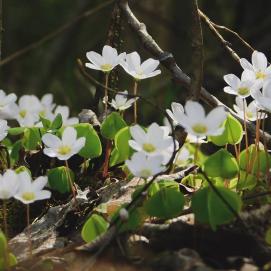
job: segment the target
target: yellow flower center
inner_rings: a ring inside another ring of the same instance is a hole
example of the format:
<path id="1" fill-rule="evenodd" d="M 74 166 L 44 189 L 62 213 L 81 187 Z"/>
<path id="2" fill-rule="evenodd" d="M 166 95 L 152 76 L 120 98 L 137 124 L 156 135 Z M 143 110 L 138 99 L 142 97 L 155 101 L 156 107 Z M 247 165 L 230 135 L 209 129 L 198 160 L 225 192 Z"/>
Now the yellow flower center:
<path id="1" fill-rule="evenodd" d="M 265 79 L 266 78 L 266 74 L 260 71 L 256 73 L 256 79 Z"/>
<path id="2" fill-rule="evenodd" d="M 151 171 L 148 169 L 144 169 L 140 171 L 140 176 L 144 178 L 146 178 L 152 175 Z"/>
<path id="3" fill-rule="evenodd" d="M 253 113 L 251 112 L 246 111 L 246 115 L 248 119 L 252 118 L 253 117 Z"/>
<path id="4" fill-rule="evenodd" d="M 22 198 L 27 201 L 30 201 L 35 199 L 35 194 L 32 192 L 25 192 L 22 194 Z"/>
<path id="5" fill-rule="evenodd" d="M 19 113 L 19 114 L 22 118 L 26 118 L 25 117 L 27 113 L 27 111 L 25 110 L 21 110 Z"/>
<path id="6" fill-rule="evenodd" d="M 45 112 L 46 114 L 45 110 L 43 110 L 39 112 L 39 114 L 41 117 L 45 117 Z"/>
<path id="7" fill-rule="evenodd" d="M 62 155 L 65 155 L 70 153 L 71 152 L 71 148 L 68 146 L 63 145 L 65 146 L 60 146 L 58 149 L 58 153 Z"/>
<path id="8" fill-rule="evenodd" d="M 134 76 L 137 81 L 140 81 L 141 80 L 144 73 L 142 70 L 137 70 L 136 73 L 136 75 Z"/>
<path id="9" fill-rule="evenodd" d="M 108 72 L 112 70 L 113 66 L 110 64 L 102 64 L 101 66 L 101 70 L 104 72 Z"/>
<path id="10" fill-rule="evenodd" d="M 202 124 L 195 124 L 192 128 L 195 133 L 200 134 L 205 134 L 207 131 L 208 130 L 206 126 Z"/>
<path id="11" fill-rule="evenodd" d="M 246 87 L 240 87 L 238 90 L 238 94 L 242 95 L 246 95 L 249 94 L 249 89 Z"/>
<path id="12" fill-rule="evenodd" d="M 154 152 L 156 149 L 154 145 L 150 143 L 144 143 L 143 146 L 143 150 L 149 153 Z"/>

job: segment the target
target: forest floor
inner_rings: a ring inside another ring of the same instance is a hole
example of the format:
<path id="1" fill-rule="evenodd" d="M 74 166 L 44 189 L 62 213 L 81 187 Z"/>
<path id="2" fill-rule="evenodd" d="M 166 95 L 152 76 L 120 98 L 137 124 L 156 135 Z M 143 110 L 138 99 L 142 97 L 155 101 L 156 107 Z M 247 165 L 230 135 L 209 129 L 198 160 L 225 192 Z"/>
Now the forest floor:
<path id="1" fill-rule="evenodd" d="M 14 270 L 44 271 L 49 270 L 86 271 L 90 270 L 101 271 L 126 271 L 141 270 L 176 271 L 183 270 L 187 271 L 198 270 L 240 270 L 244 271 L 265 270 L 271 270 L 271 263 L 267 264 L 271 259 L 270 248 L 264 244 L 264 235 L 266 227 L 270 225 L 271 209 L 269 205 L 241 214 L 242 220 L 250 225 L 255 234 L 252 236 L 243 230 L 237 222 L 222 227 L 214 231 L 206 226 L 195 223 L 193 214 L 188 209 L 181 217 L 168 221 L 150 221 L 134 232 L 117 235 L 113 240 L 106 238 L 101 238 L 89 245 L 85 245 L 80 234 L 82 225 L 97 202 L 105 203 L 113 209 L 125 202 L 129 202 L 131 195 L 139 181 L 136 177 L 127 184 L 123 181 L 116 181 L 105 186 L 94 193 L 90 193 L 89 189 L 83 192 L 79 191 L 77 198 L 80 210 L 75 205 L 73 199 L 65 204 L 50 207 L 44 215 L 34 221 L 31 226 L 32 249 L 33 255 L 29 256 L 29 246 L 26 229 L 9 241 L 10 248 L 20 262 Z"/>

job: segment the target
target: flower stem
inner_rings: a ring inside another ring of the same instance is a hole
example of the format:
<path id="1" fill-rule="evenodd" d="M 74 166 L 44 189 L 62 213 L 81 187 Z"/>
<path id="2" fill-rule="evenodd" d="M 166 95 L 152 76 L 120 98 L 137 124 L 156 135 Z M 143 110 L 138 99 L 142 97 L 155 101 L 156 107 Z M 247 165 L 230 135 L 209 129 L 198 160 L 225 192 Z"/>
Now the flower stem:
<path id="1" fill-rule="evenodd" d="M 170 173 L 174 173 L 177 166 L 177 161 L 180 155 L 180 149 L 179 149 L 175 156 L 174 160 L 173 161 L 173 165 L 170 171 Z"/>
<path id="2" fill-rule="evenodd" d="M 7 270 L 11 270 L 9 268 L 9 250 L 8 239 L 8 235 L 7 218 L 7 207 L 6 202 L 7 204 L 6 200 L 3 200 L 3 217 L 4 229 L 4 233 L 7 240 L 7 247 L 5 251 L 4 252 L 4 266 Z"/>
<path id="3" fill-rule="evenodd" d="M 199 149 L 200 146 L 198 137 L 197 137 L 195 145 L 194 160 L 194 165 L 196 165 L 198 159 Z M 193 185 L 195 185 L 196 179 L 196 173 L 194 173 L 193 176 Z"/>
<path id="4" fill-rule="evenodd" d="M 134 123 L 137 123 L 137 100 L 135 100 L 134 105 Z M 133 93 L 136 97 L 138 88 L 138 83 L 135 79 L 134 84 L 134 88 Z"/>
<path id="5" fill-rule="evenodd" d="M 72 181 L 71 176 L 69 172 L 69 165 L 67 160 L 65 160 L 65 164 L 67 169 L 66 173 L 68 178 L 69 182 L 73 197 L 76 207 L 78 210 L 79 211 L 80 211 L 78 201 L 77 203 L 76 194 L 76 189 Z"/>
<path id="6" fill-rule="evenodd" d="M 3 200 L 3 215 L 4 231 L 5 235 L 8 240 L 8 234 L 7 219 L 7 204 L 6 200 Z"/>
<path id="7" fill-rule="evenodd" d="M 103 166 L 103 171 L 102 175 L 104 179 L 105 178 L 108 176 L 108 172 L 109 164 L 110 156 L 111 152 L 112 144 L 110 140 L 107 140 L 106 145 L 105 160 Z"/>
<path id="8" fill-rule="evenodd" d="M 195 144 L 194 160 L 194 165 L 196 165 L 198 158 L 199 149 L 199 145 L 198 136 Z"/>
<path id="9" fill-rule="evenodd" d="M 243 101 L 244 117 L 244 125 L 245 135 L 245 139 L 246 155 L 246 160 L 248 161 L 249 157 L 248 142 L 247 126 L 246 119 L 246 109 L 245 104 L 245 100 L 243 97 Z M 248 171 L 248 162 L 247 163 L 246 171 Z"/>
<path id="10" fill-rule="evenodd" d="M 257 182 L 259 181 L 260 173 L 260 164 L 259 149 L 260 133 L 260 124 L 261 116 L 258 117 L 258 112 L 257 110 L 256 129 L 256 137 L 255 142 L 256 152 L 257 168 L 257 174 L 256 176 Z"/>
<path id="11" fill-rule="evenodd" d="M 105 112 L 105 116 L 107 116 L 108 106 L 108 86 L 109 76 L 109 72 L 108 72 L 106 73 L 105 74 L 105 88 L 104 93 L 105 93 L 104 97 L 105 109 L 104 107 Z"/>
<path id="12" fill-rule="evenodd" d="M 32 244 L 31 235 L 30 220 L 30 208 L 29 204 L 26 204 L 26 210 L 27 216 L 26 214 L 27 220 L 27 232 L 28 238 L 29 252 L 29 256 L 32 257 Z"/>
<path id="13" fill-rule="evenodd" d="M 265 115 L 262 121 L 262 126 L 263 136 L 264 148 L 266 156 L 266 170 L 267 182 L 271 181 L 270 180 L 270 163 L 268 151 L 266 139 L 265 134 Z"/>

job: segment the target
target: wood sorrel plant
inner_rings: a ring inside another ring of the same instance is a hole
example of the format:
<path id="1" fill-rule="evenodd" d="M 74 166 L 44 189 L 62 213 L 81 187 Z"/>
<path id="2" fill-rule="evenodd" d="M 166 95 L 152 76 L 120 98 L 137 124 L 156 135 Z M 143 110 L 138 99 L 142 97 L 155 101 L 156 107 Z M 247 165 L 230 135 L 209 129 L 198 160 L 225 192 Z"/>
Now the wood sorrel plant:
<path id="1" fill-rule="evenodd" d="M 136 93 L 130 97 L 128 91 L 120 91 L 109 104 L 115 112 L 107 112 L 108 91 L 112 91 L 106 82 L 105 87 L 106 115 L 99 128 L 95 128 L 89 123 L 78 123 L 78 118 L 69 118 L 69 108 L 55 105 L 51 95 L 45 95 L 41 100 L 34 96 L 22 96 L 16 105 L 16 95 L 1 93 L 5 102 L 3 107 L 0 107 L 0 115 L 3 119 L 14 118 L 19 123 L 18 127 L 8 128 L 6 120 L 0 121 L 0 136 L 2 143 L 9 151 L 12 169 L 6 169 L 3 178 L 11 173 L 20 180 L 19 189 L 11 195 L 28 205 L 36 200 L 48 199 L 60 193 L 66 195 L 71 192 L 76 200 L 75 183 L 83 186 L 78 180 L 88 181 L 84 186 L 93 185 L 90 175 L 109 172 L 114 177 L 113 168 L 117 168 L 128 181 L 134 176 L 139 178 L 138 186 L 134 190 L 131 201 L 120 204 L 111 212 L 104 210 L 103 206 L 98 206 L 85 223 L 82 229 L 82 237 L 87 243 L 94 240 L 112 226 L 116 226 L 118 232 L 137 230 L 148 218 L 166 220 L 182 215 L 185 208 L 190 206 L 197 222 L 210 225 L 214 230 L 221 225 L 232 221 L 247 203 L 241 199 L 247 194 L 269 185 L 265 175 L 269 168 L 269 155 L 266 148 L 262 148 L 259 142 L 259 124 L 255 144 L 249 145 L 245 138 L 246 148 L 239 151 L 237 145 L 243 141 L 244 129 L 247 137 L 247 129 L 230 113 L 221 106 L 214 108 L 208 114 L 200 103 L 188 100 L 184 105 L 173 101 L 170 109 L 166 110 L 170 127 L 152 123 L 146 127 L 140 124 L 129 124 L 121 112 L 129 109 L 138 98 Z M 235 109 L 239 116 L 246 121 L 253 121 L 266 118 L 266 115 L 258 115 L 257 110 L 268 110 L 270 86 L 268 79 L 268 68 L 245 65 L 253 70 L 244 72 L 240 79 L 233 75 L 224 76 L 228 85 L 226 92 L 237 95 Z M 136 80 L 140 80 L 158 75 L 161 71 L 156 69 L 160 61 L 149 59 L 141 63 L 140 57 L 136 52 L 129 54 L 123 53 L 119 55 L 114 48 L 105 45 L 102 56 L 90 51 L 87 56 L 91 62 L 85 65 L 90 68 L 100 70 L 107 74 L 119 64 Z M 41 159 L 31 168 L 33 176 L 47 175 L 32 180 L 32 176 L 26 171 L 16 173 L 15 169 L 22 165 L 21 161 L 38 154 Z M 184 169 L 189 163 L 195 170 L 176 180 L 161 177 L 157 179 L 158 175 L 167 174 L 173 168 L 174 173 Z M 174 135 L 178 125 L 184 128 L 187 134 L 187 143 L 178 142 Z M 199 144 L 213 143 L 219 149 L 211 154 L 202 153 Z M 10 187 L 0 177 L 0 194 L 3 200 Z M 264 62 L 262 54 L 255 53 L 253 62 L 257 63 Z M 102 140 L 110 142 L 110 149 L 102 150 Z M 180 191 L 180 185 L 188 187 L 192 192 L 186 194 Z M 256 100 L 247 105 L 245 98 L 251 94 Z M 12 108 L 17 108 L 13 117 L 9 114 Z M 48 180 L 50 192 L 43 189 Z M 79 170 L 82 163 L 87 169 L 83 171 Z M 235 147 L 235 156 L 231 151 L 231 145 Z M 27 220 L 29 225 L 29 207 Z M 137 117 L 135 106 L 135 123 Z M 4 261 L 8 261 L 7 255 Z"/>

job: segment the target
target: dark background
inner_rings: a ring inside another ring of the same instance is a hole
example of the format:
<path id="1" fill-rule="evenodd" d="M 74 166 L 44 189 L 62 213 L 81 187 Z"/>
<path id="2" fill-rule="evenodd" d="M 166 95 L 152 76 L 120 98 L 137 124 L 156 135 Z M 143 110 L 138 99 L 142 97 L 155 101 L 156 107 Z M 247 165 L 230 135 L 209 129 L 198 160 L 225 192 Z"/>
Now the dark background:
<path id="1" fill-rule="evenodd" d="M 68 104 L 75 115 L 80 109 L 94 106 L 94 86 L 81 75 L 78 69 L 76 59 L 79 58 L 86 63 L 86 51 L 94 50 L 100 53 L 107 38 L 107 33 L 110 23 L 110 18 L 113 7 L 112 3 L 100 11 L 80 21 L 49 41 L 1 67 L 1 88 L 8 92 L 15 92 L 18 96 L 26 93 L 41 96 L 47 92 L 54 93 L 57 104 Z M 3 21 L 2 60 L 8 56 L 33 42 L 37 41 L 48 34 L 87 10 L 93 8 L 105 2 L 104 0 L 29 0 L 3 0 Z M 141 0 L 131 2 L 131 7 L 140 20 L 146 24 L 149 31 L 164 50 L 173 53 L 179 65 L 189 75 L 191 71 L 191 47 L 190 14 L 186 8 L 187 0 Z M 237 32 L 255 48 L 269 56 L 271 46 L 271 15 L 271 2 L 267 0 L 250 1 L 246 0 L 206 0 L 200 2 L 200 7 L 215 23 L 227 26 Z M 223 90 L 224 83 L 222 76 L 228 73 L 235 73 L 240 76 L 241 67 L 234 61 L 204 24 L 204 85 L 209 91 L 217 96 L 230 106 L 235 97 L 224 95 Z M 149 97 L 163 108 L 168 107 L 172 101 L 183 101 L 186 95 L 182 87 L 173 84 L 169 73 L 162 68 L 162 75 L 151 79 L 146 79 L 140 86 L 140 94 Z M 130 30 L 126 22 L 122 22 L 121 51 L 131 52 L 137 50 L 143 58 L 151 57 L 141 46 L 136 37 Z M 250 58 L 251 52 L 230 34 L 222 32 L 225 38 L 232 43 L 232 47 L 242 57 Z M 142 104 L 140 108 L 140 119 L 147 122 L 159 119 L 157 112 L 148 106 Z M 119 88 L 131 90 L 133 81 L 119 67 Z M 98 80 L 103 80 L 97 71 L 89 70 Z"/>

